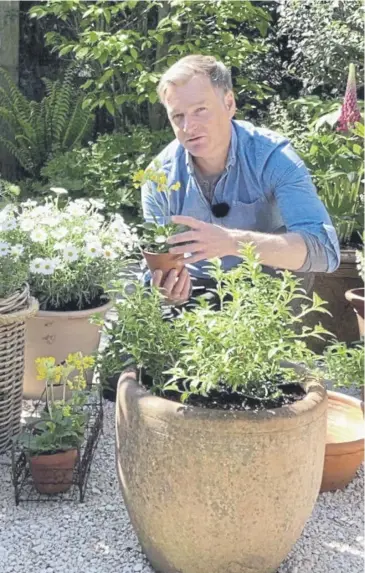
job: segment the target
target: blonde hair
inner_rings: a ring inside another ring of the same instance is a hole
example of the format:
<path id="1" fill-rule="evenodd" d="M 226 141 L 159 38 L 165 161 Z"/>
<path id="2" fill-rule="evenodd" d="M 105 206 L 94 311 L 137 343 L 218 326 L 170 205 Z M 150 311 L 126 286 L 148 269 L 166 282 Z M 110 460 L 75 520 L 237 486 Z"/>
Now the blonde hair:
<path id="1" fill-rule="evenodd" d="M 164 73 L 161 78 L 157 88 L 157 92 L 161 103 L 164 103 L 164 98 L 165 92 L 169 84 L 176 85 L 183 85 L 188 82 L 191 78 L 197 75 L 203 75 L 209 78 L 214 88 L 221 89 L 224 94 L 233 89 L 231 74 L 227 67 L 213 56 L 195 55 L 190 55 L 180 59 L 168 69 Z"/>

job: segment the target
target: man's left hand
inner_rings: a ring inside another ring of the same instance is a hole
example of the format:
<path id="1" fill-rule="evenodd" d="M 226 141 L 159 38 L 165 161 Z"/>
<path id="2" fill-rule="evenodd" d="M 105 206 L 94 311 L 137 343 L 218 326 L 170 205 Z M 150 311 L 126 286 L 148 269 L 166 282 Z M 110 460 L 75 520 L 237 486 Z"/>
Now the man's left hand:
<path id="1" fill-rule="evenodd" d="M 184 263 L 188 264 L 192 264 L 202 260 L 209 260 L 216 257 L 221 258 L 228 255 L 237 255 L 237 243 L 234 230 L 203 222 L 192 217 L 184 216 L 173 216 L 171 222 L 189 227 L 190 231 L 184 232 L 173 236 L 168 239 L 168 243 L 176 246 L 171 248 L 169 251 L 174 254 L 183 254 L 188 253 L 191 255 L 184 259 Z M 187 242 L 190 244 L 179 245 Z"/>

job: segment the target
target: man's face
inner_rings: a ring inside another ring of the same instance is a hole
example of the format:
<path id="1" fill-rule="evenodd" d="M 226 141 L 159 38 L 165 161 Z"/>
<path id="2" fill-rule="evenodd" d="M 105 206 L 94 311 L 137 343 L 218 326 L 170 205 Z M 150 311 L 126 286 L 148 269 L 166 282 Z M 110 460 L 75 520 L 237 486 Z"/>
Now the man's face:
<path id="1" fill-rule="evenodd" d="M 178 140 L 194 157 L 208 158 L 216 156 L 222 148 L 227 146 L 231 132 L 231 120 L 236 110 L 233 93 L 224 94 L 219 90 L 213 87 L 209 79 L 202 75 L 196 75 L 183 85 L 175 85 L 169 84 L 165 92 L 164 102 L 171 125 Z"/>

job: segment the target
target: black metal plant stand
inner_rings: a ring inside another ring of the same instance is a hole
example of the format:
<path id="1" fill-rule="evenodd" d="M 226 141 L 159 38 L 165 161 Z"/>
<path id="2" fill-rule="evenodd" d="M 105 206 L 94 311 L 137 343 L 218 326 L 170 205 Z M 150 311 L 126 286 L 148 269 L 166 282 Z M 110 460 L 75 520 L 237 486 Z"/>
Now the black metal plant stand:
<path id="1" fill-rule="evenodd" d="M 63 483 L 67 492 L 53 494 L 41 493 L 37 490 L 30 470 L 29 457 L 26 447 L 15 439 L 12 449 L 12 477 L 15 493 L 15 502 L 17 506 L 21 502 L 74 501 L 84 501 L 92 460 L 103 426 L 103 412 L 101 390 L 98 385 L 92 385 L 89 400 L 83 408 L 86 415 L 86 423 L 84 439 L 81 447 L 77 449 L 77 457 L 75 466 L 72 473 L 72 477 L 67 477 Z M 39 412 L 45 407 L 39 402 L 32 413 L 32 418 L 39 416 Z M 47 483 L 55 483 L 60 484 L 59 475 L 59 470 L 51 468 L 50 473 L 58 471 L 58 478 L 50 481 L 48 471 Z"/>

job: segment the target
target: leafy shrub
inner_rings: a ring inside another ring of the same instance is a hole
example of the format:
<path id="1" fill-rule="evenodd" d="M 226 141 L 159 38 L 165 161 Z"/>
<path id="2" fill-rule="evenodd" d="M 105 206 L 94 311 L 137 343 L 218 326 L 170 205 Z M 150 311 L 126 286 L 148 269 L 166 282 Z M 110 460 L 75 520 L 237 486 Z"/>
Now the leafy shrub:
<path id="1" fill-rule="evenodd" d="M 32 17 L 49 21 L 49 28 L 45 35 L 47 46 L 51 46 L 62 57 L 73 58 L 83 63 L 85 82 L 83 86 L 88 96 L 85 104 L 93 108 L 106 108 L 115 118 L 117 127 L 144 122 L 154 129 L 163 127 L 166 122 L 157 103 L 156 86 L 163 70 L 185 55 L 199 53 L 215 55 L 234 70 L 235 85 L 241 90 L 242 98 L 253 100 L 261 99 L 265 94 L 265 82 L 260 83 L 252 70 L 245 67 L 255 53 L 265 52 L 262 40 L 267 31 L 270 20 L 270 14 L 252 1 L 236 2 L 217 1 L 207 2 L 190 0 L 157 2 L 153 0 L 133 0 L 111 3 L 100 0 L 92 3 L 78 0 L 63 2 L 50 0 L 36 5 L 29 10 Z"/>
<path id="2" fill-rule="evenodd" d="M 8 127 L 6 135 L 0 135 L 0 142 L 17 160 L 26 173 L 34 177 L 38 177 L 41 169 L 51 154 L 59 150 L 64 151 L 82 143 L 88 135 L 93 121 L 93 114 L 83 109 L 84 95 L 76 90 L 74 86 L 74 71 L 71 66 L 66 73 L 63 81 L 52 82 L 46 78 L 43 80 L 46 86 L 46 96 L 39 102 L 28 100 L 20 91 L 6 71 L 0 69 L 0 78 L 6 86 L 0 88 L 0 118 Z"/>
<path id="3" fill-rule="evenodd" d="M 122 299 L 116 302 L 117 322 L 106 329 L 111 341 L 105 356 L 115 369 L 118 354 L 129 354 L 139 368 L 143 368 L 154 381 L 154 391 L 159 393 L 178 388 L 177 384 L 182 383 L 185 389 L 181 396 L 185 400 L 192 394 L 206 394 L 214 388 L 219 391 L 225 388 L 244 391 L 245 395 L 262 398 L 274 389 L 283 377 L 288 380 L 296 376 L 293 372 L 284 367 L 282 361 L 300 362 L 312 355 L 305 343 L 306 338 L 322 336 L 326 331 L 318 324 L 313 329 L 302 325 L 302 318 L 313 311 L 326 312 L 323 301 L 314 293 L 312 300 L 304 295 L 298 279 L 288 271 L 281 272 L 281 276 L 273 277 L 264 273 L 252 246 L 248 244 L 243 251 L 244 261 L 237 267 L 227 272 L 222 271 L 219 260 L 212 262 L 211 276 L 217 283 L 216 291 L 221 303 L 221 310 L 215 311 L 204 296 L 197 297 L 195 307 L 189 311 L 184 309 L 178 317 L 170 322 L 164 320 L 161 308 L 161 295 L 157 289 L 148 290 L 138 282 L 132 293 L 125 287 Z M 294 311 L 292 303 L 296 298 L 301 298 L 303 302 L 299 315 Z M 295 333 L 293 329 L 294 325 L 299 325 L 299 333 Z"/>
<path id="4" fill-rule="evenodd" d="M 348 67 L 350 62 L 360 63 L 359 76 L 363 78 L 363 59 L 364 45 L 363 22 L 363 0 L 283 0 L 279 6 L 280 17 L 278 21 L 278 38 L 286 41 L 290 54 L 284 63 L 284 69 L 291 77 L 300 81 L 302 85 L 302 94 L 310 94 L 316 90 L 334 96 L 344 92 L 346 85 Z"/>
<path id="5" fill-rule="evenodd" d="M 55 155 L 42 170 L 42 175 L 48 186 L 61 186 L 67 189 L 71 197 L 102 198 L 110 211 L 122 211 L 126 218 L 130 217 L 137 218 L 141 217 L 141 206 L 140 195 L 133 184 L 133 174 L 146 166 L 173 137 L 169 131 L 151 132 L 147 129 L 140 127 L 129 134 L 119 133 L 101 135 L 95 143 L 91 143 L 86 147 Z"/>
<path id="6" fill-rule="evenodd" d="M 334 99 L 323 101 L 317 96 L 308 96 L 295 100 L 289 100 L 283 101 L 278 98 L 274 98 L 270 105 L 264 120 L 267 126 L 281 133 L 288 138 L 304 161 L 310 171 L 318 192 L 330 215 L 342 245 L 349 243 L 354 232 L 362 232 L 363 228 L 362 204 L 361 199 L 364 192 L 364 168 L 363 164 L 364 142 L 364 130 L 363 125 L 359 123 L 347 133 L 335 131 L 335 124 L 340 112 L 340 102 Z M 362 109 L 364 102 L 359 102 Z"/>

